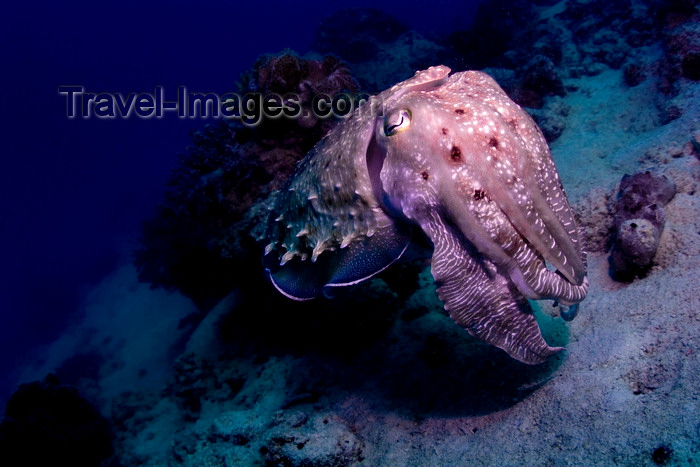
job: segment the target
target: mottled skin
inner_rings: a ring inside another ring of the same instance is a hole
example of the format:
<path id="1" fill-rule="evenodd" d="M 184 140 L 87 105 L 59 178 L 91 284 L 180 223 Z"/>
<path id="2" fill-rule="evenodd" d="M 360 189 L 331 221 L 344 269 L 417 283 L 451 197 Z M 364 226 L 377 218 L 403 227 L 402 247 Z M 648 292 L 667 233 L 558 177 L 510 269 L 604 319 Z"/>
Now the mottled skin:
<path id="1" fill-rule="evenodd" d="M 290 298 L 309 299 L 321 294 L 325 287 L 353 284 L 376 274 L 402 255 L 418 228 L 433 242 L 432 271 L 440 298 L 453 319 L 475 336 L 502 349 L 518 360 L 531 364 L 541 363 L 561 349 L 549 347 L 542 337 L 527 300 L 549 298 L 570 306 L 584 299 L 588 286 L 580 235 L 543 136 L 532 119 L 503 92 L 493 79 L 481 72 L 470 71 L 449 75 L 449 68 L 442 66 L 427 69 L 381 93 L 334 129 L 309 153 L 278 197 L 270 219 L 266 263 L 275 286 Z M 564 311 L 562 317 L 572 317 L 576 312 Z"/>

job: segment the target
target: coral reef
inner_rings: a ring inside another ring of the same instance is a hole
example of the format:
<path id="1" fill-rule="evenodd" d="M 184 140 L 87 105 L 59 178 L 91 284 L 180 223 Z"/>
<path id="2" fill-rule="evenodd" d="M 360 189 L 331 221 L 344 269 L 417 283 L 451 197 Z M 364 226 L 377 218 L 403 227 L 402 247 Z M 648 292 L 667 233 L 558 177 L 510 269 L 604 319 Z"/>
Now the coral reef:
<path id="1" fill-rule="evenodd" d="M 255 129 L 255 139 L 268 142 L 282 140 L 286 146 L 272 143 L 274 146 L 285 147 L 291 142 L 302 139 L 305 144 L 300 144 L 308 151 L 336 122 L 332 119 L 318 119 L 310 110 L 312 100 L 315 95 L 322 94 L 333 96 L 343 92 L 355 93 L 359 91 L 359 85 L 346 66 L 337 56 L 327 55 L 319 60 L 301 58 L 291 51 L 287 50 L 279 54 L 272 55 L 268 54 L 259 57 L 253 67 L 242 75 L 239 85 L 239 93 L 244 94 L 248 93 L 277 94 L 283 96 L 290 93 L 296 94 L 300 99 L 302 113 L 300 118 L 288 119 L 284 118 L 268 119 Z"/>
<path id="2" fill-rule="evenodd" d="M 537 27 L 531 29 L 519 27 L 516 23 L 520 24 L 530 21 L 536 25 L 536 13 L 532 2 L 510 2 L 501 0 L 480 3 L 474 23 L 470 30 L 454 32 L 448 36 L 447 43 L 459 58 L 458 67 L 469 69 L 487 68 L 487 72 L 493 75 L 512 99 L 522 106 L 541 110 L 549 96 L 564 96 L 566 92 L 562 80 L 562 72 L 559 67 L 562 61 L 562 41 L 560 34 L 565 36 L 564 28 L 559 24 Z M 557 131 L 545 133 L 550 142 L 558 137 Z M 496 31 L 492 25 L 499 24 Z"/>
<path id="3" fill-rule="evenodd" d="M 663 42 L 665 53 L 660 69 L 662 80 L 660 88 L 663 92 L 673 95 L 678 94 L 678 80 L 684 78 L 695 80 L 700 79 L 700 26 L 697 21 L 687 21 L 693 15 L 697 16 L 698 12 L 689 5 L 678 5 L 682 2 L 668 2 L 664 7 L 665 19 L 663 32 Z"/>
<path id="4" fill-rule="evenodd" d="M 628 86 L 636 86 L 652 76 L 659 90 L 670 95 L 678 94 L 678 80 L 684 78 L 697 80 L 700 60 L 700 30 L 697 22 L 689 19 L 698 14 L 695 10 L 696 1 L 629 2 L 620 0 L 574 0 L 544 11 L 537 11 L 531 2 L 513 2 L 493 1 L 480 4 L 474 26 L 466 31 L 457 31 L 448 36 L 446 43 L 459 58 L 458 62 L 446 62 L 457 69 L 487 68 L 516 103 L 531 109 L 542 109 L 552 97 L 564 96 L 569 90 L 562 84 L 565 79 L 597 75 L 610 68 L 624 70 L 624 79 Z M 662 109 L 666 121 L 676 118 L 685 110 L 685 99 L 679 99 Z M 550 142 L 556 139 L 564 128 L 544 132 Z M 520 25 L 524 21 L 532 25 L 524 28 L 513 23 L 516 19 Z"/>
<path id="5" fill-rule="evenodd" d="M 633 175 L 625 175 L 622 179 L 618 196 L 617 213 L 614 220 L 615 230 L 615 236 L 611 253 L 612 276 L 619 280 L 631 280 L 636 276 L 643 275 L 650 267 L 656 252 L 666 219 L 664 207 L 676 194 L 676 187 L 673 181 L 665 175 L 647 170 Z"/>
<path id="6" fill-rule="evenodd" d="M 264 209 L 252 209 L 255 204 L 279 188 L 293 170 L 296 162 L 303 157 L 336 121 L 332 118 L 311 120 L 279 118 L 263 120 L 253 128 L 236 121 L 224 120 L 192 133 L 192 142 L 169 178 L 164 203 L 159 207 L 154 217 L 145 222 L 140 240 L 142 247 L 135 252 L 135 260 L 142 281 L 169 288 L 179 289 L 206 310 L 228 293 L 235 284 L 255 275 L 251 271 L 261 272 L 258 248 L 249 232 L 267 216 Z M 333 95 L 343 92 L 357 92 L 357 84 L 346 67 L 337 57 L 327 56 L 320 60 L 302 58 L 288 50 L 278 55 L 267 55 L 260 58 L 251 70 L 243 74 L 238 88 L 241 93 L 259 93 L 298 94 L 302 108 L 307 108 L 316 93 Z"/>
<path id="7" fill-rule="evenodd" d="M 6 408 L 5 417 L 0 425 L 0 449 L 3 465 L 55 465 L 60 464 L 81 467 L 91 467 L 99 465 L 100 461 L 109 457 L 113 451 L 109 424 L 96 408 L 83 398 L 75 388 L 61 385 L 56 376 L 48 375 L 44 381 L 22 384 L 10 398 Z"/>
<path id="8" fill-rule="evenodd" d="M 409 77 L 416 71 L 443 62 L 446 57 L 444 48 L 404 25 L 383 11 L 371 8 L 350 8 L 336 13 L 323 20 L 315 31 L 312 49 L 325 53 L 336 54 L 349 63 L 351 69 L 365 91 L 375 93 Z"/>
<path id="9" fill-rule="evenodd" d="M 381 45 L 375 57 L 367 61 L 351 64 L 352 69 L 364 89 L 373 92 L 378 92 L 386 89 L 396 83 L 412 76 L 416 70 L 424 69 L 435 64 L 446 62 L 444 48 L 415 31 L 408 31 L 400 36 L 394 41 Z"/>
<path id="10" fill-rule="evenodd" d="M 566 128 L 566 118 L 572 109 L 560 96 L 554 96 L 544 100 L 542 108 L 527 108 L 528 112 L 536 122 L 548 142 L 554 141 L 560 137 Z"/>
<path id="11" fill-rule="evenodd" d="M 452 32 L 447 39 L 447 43 L 458 58 L 457 69 L 481 69 L 487 67 L 496 67 L 505 66 L 508 60 L 505 54 L 512 49 L 519 39 L 523 28 L 519 25 L 534 22 L 535 14 L 532 2 L 503 0 L 480 2 L 472 26 L 468 29 Z"/>
<path id="12" fill-rule="evenodd" d="M 381 44 L 394 42 L 399 36 L 407 31 L 408 27 L 381 10 L 370 8 L 350 8 L 338 12 L 324 19 L 319 25 L 314 34 L 312 49 L 316 50 L 321 53 L 333 53 L 350 62 L 356 63 L 373 59 L 377 54 Z"/>

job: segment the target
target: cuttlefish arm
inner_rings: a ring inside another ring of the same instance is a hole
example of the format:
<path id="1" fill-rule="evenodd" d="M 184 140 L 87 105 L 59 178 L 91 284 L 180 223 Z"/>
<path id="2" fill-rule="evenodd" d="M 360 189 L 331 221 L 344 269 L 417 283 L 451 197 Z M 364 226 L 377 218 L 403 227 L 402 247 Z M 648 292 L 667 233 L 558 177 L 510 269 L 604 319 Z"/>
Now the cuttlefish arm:
<path id="1" fill-rule="evenodd" d="M 562 349 L 561 347 L 550 347 L 543 338 L 527 301 L 514 284 L 501 275 L 491 263 L 483 261 L 481 254 L 451 225 L 436 211 L 428 211 L 421 221 L 422 227 L 434 245 L 433 260 L 431 269 L 437 288 L 437 292 L 451 318 L 475 337 L 504 350 L 512 357 L 529 364 L 541 363 Z"/>
<path id="2" fill-rule="evenodd" d="M 539 363 L 559 349 L 548 347 L 540 335 L 526 299 L 552 298 L 565 305 L 574 305 L 585 298 L 588 287 L 585 261 L 578 230 L 544 140 L 532 119 L 506 96 L 493 80 L 483 73 L 465 72 L 451 76 L 447 82 L 433 91 L 407 94 L 388 107 L 383 126 L 376 127 L 375 140 L 384 155 L 380 178 L 387 211 L 398 213 L 417 223 L 433 242 L 433 274 L 439 287 L 439 293 L 452 317 L 472 334 L 507 351 L 510 355 L 527 363 Z M 561 314 L 565 318 L 572 318 L 576 307 Z M 549 270 L 547 262 L 556 270 Z"/>
<path id="3" fill-rule="evenodd" d="M 545 140 L 540 130 L 532 119 L 522 108 L 515 104 L 490 76 L 480 72 L 470 71 L 459 74 L 459 78 L 445 86 L 445 91 L 460 94 L 473 103 L 475 113 L 481 114 L 481 119 L 489 128 L 482 132 L 487 142 L 479 148 L 485 157 L 477 159 L 478 163 L 471 166 L 475 174 L 484 178 L 483 183 L 490 184 L 492 196 L 516 228 L 567 280 L 577 285 L 582 285 L 586 272 L 586 267 L 578 229 Z"/>

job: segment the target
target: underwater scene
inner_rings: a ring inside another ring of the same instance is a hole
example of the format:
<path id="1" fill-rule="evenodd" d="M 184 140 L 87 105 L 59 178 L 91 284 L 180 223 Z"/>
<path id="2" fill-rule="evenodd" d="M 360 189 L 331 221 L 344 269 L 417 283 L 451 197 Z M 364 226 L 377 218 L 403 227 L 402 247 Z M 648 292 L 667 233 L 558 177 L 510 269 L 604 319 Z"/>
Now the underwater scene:
<path id="1" fill-rule="evenodd" d="M 96 4 L 78 0 L 58 3 L 26 2 L 2 7 L 3 95 L 0 246 L 0 466 L 145 466 L 700 466 L 700 6 L 698 0 L 496 0 L 247 2 L 125 1 Z"/>

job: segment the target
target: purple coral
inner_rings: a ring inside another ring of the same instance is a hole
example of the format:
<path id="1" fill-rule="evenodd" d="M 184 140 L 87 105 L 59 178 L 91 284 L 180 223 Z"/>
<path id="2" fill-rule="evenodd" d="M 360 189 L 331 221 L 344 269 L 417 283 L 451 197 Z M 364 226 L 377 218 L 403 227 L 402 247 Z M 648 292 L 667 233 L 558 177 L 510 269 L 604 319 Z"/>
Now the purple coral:
<path id="1" fill-rule="evenodd" d="M 341 93 L 356 93 L 360 87 L 345 64 L 337 56 L 327 55 L 322 60 L 304 59 L 288 51 L 279 55 L 262 55 L 251 69 L 242 76 L 240 87 L 241 93 L 273 93 L 283 96 L 293 93 L 299 97 L 302 110 L 302 118 L 292 119 L 267 119 L 255 131 L 260 135 L 278 137 L 283 134 L 286 138 L 306 138 L 311 135 L 314 143 L 334 125 L 335 121 L 315 118 L 314 113 L 310 111 L 312 99 L 317 95 L 324 94 L 332 97 Z"/>

